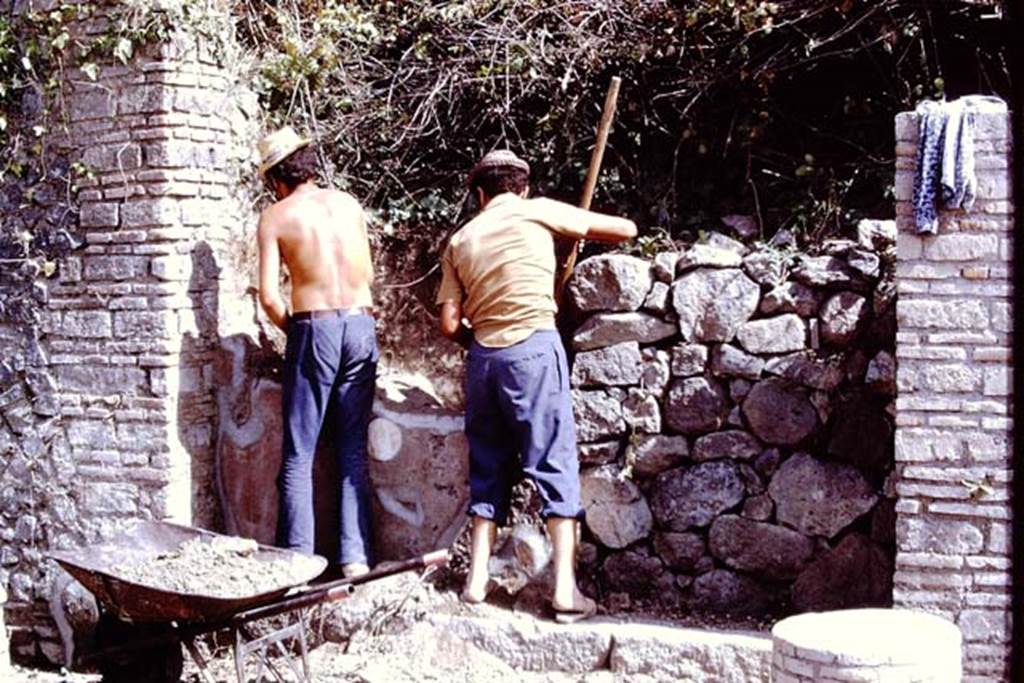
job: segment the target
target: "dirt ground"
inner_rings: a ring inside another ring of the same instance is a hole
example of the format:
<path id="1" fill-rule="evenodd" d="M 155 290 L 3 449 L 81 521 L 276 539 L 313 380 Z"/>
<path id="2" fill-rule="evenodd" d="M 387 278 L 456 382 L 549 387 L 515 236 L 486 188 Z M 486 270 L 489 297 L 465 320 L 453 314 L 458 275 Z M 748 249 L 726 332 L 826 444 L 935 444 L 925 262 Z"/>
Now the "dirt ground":
<path id="1" fill-rule="evenodd" d="M 484 605 L 467 606 L 457 598 L 460 577 L 446 572 L 435 572 L 427 578 L 409 572 L 360 587 L 353 598 L 314 610 L 309 616 L 310 665 L 314 681 L 341 681 L 359 683 L 404 683 L 442 681 L 454 683 L 577 683 L 612 683 L 617 680 L 609 670 L 582 674 L 520 672 L 500 659 L 425 622 L 427 616 L 439 614 L 480 617 L 500 622 L 526 614 L 549 621 L 545 594 L 540 588 L 528 588 L 514 598 L 496 590 Z M 677 613 L 630 613 L 603 613 L 625 625 L 634 620 L 652 618 L 677 626 L 728 630 L 767 631 L 771 621 Z M 217 683 L 236 681 L 232 651 L 226 638 L 218 644 L 209 638 L 198 645 L 210 664 L 208 672 Z M 100 678 L 87 675 L 65 676 L 19 668 L 14 683 L 92 683 Z M 196 664 L 186 655 L 183 682 L 204 683 Z M 256 666 L 250 662 L 247 672 L 251 683 L 262 683 L 275 680 L 268 672 L 256 680 Z M 254 625 L 258 632 L 267 633 L 270 624 Z M 287 666 L 277 660 L 283 672 Z M 286 673 L 286 680 L 297 680 Z"/>

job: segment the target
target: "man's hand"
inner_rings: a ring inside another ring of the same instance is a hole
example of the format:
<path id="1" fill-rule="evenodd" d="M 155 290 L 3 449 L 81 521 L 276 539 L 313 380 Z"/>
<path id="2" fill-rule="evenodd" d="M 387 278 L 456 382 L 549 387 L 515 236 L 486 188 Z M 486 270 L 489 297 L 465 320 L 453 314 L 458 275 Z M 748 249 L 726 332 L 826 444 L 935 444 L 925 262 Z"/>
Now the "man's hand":
<path id="1" fill-rule="evenodd" d="M 453 300 L 448 300 L 442 303 L 439 322 L 441 333 L 446 337 L 460 344 L 464 348 L 468 350 L 473 340 L 473 334 L 471 328 L 463 322 L 461 304 Z"/>

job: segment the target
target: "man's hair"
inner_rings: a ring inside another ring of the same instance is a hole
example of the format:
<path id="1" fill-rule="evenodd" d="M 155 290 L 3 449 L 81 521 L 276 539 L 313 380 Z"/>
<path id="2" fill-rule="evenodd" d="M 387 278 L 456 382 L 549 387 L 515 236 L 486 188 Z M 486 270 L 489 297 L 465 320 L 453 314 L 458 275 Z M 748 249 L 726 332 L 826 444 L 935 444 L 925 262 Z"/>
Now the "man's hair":
<path id="1" fill-rule="evenodd" d="M 492 198 L 508 191 L 519 195 L 528 187 L 529 173 L 517 167 L 507 166 L 497 166 L 479 170 L 474 176 L 470 185 L 470 190 L 475 193 L 477 188 L 481 188 L 486 196 Z"/>
<path id="2" fill-rule="evenodd" d="M 279 181 L 286 185 L 290 190 L 305 182 L 317 178 L 317 159 L 315 151 L 312 145 L 306 145 L 288 156 L 280 162 L 276 164 L 266 171 L 265 175 L 268 181 Z"/>

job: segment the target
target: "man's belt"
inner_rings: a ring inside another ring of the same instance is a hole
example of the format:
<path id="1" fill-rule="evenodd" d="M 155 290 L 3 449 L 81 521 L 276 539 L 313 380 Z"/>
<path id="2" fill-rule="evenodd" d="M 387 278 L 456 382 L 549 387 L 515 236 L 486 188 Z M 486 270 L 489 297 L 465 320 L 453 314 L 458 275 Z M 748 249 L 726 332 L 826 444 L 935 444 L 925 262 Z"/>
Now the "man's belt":
<path id="1" fill-rule="evenodd" d="M 294 320 L 314 320 L 365 314 L 368 315 L 373 315 L 373 309 L 369 307 L 360 306 L 340 309 L 325 309 L 306 311 L 302 311 L 291 314 L 290 318 Z"/>

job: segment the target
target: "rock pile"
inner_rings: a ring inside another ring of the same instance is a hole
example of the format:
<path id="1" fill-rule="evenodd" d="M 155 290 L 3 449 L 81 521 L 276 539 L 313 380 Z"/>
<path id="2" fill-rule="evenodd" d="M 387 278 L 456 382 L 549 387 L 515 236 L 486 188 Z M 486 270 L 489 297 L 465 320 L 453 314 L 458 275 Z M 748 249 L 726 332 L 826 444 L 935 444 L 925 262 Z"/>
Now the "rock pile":
<path id="1" fill-rule="evenodd" d="M 568 288 L 569 305 L 580 317 L 570 342 L 575 354 L 571 378 L 578 429 L 587 536 L 582 555 L 592 580 L 617 599 L 644 598 L 716 611 L 752 613 L 789 604 L 803 610 L 886 604 L 891 595 L 893 503 L 884 490 L 892 467 L 895 317 L 890 268 L 895 231 L 891 223 L 863 222 L 858 241 L 829 241 L 812 255 L 760 245 L 753 249 L 723 237 L 649 260 L 621 254 L 603 255 L 581 262 Z"/>

